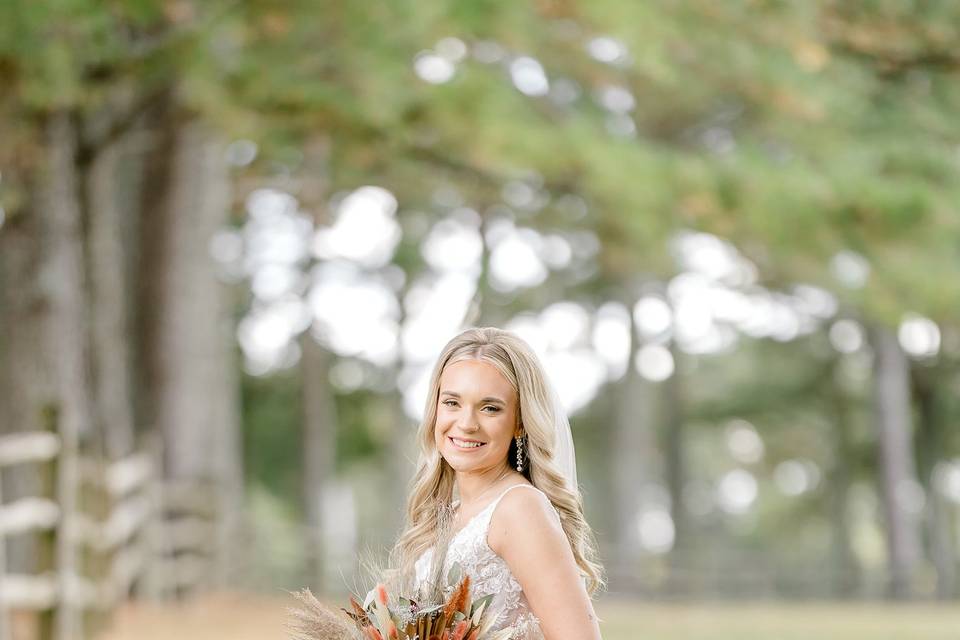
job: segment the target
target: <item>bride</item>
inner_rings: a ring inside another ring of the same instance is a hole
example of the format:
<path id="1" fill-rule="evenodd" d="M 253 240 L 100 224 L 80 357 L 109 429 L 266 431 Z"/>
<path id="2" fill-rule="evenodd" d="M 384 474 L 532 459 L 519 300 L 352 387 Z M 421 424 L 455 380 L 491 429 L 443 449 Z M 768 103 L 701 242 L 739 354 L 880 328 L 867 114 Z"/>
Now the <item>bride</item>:
<path id="1" fill-rule="evenodd" d="M 493 630 L 512 629 L 511 640 L 580 640 L 600 638 L 599 625 L 589 596 L 603 583 L 592 534 L 583 514 L 569 424 L 533 350 L 513 333 L 495 328 L 471 328 L 454 337 L 445 347 L 433 370 L 424 418 L 418 432 L 420 455 L 407 508 L 407 522 L 393 552 L 397 566 L 418 587 L 425 587 L 431 576 L 447 576 L 456 563 L 471 579 L 473 598 L 494 594 L 488 612 L 499 617 Z"/>

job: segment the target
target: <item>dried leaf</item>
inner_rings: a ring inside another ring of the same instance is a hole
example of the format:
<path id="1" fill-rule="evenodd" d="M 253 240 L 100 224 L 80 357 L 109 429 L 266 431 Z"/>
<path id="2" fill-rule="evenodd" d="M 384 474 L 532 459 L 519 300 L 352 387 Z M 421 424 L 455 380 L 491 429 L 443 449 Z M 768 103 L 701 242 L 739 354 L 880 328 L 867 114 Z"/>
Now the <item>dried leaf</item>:
<path id="1" fill-rule="evenodd" d="M 481 608 L 485 611 L 492 599 L 494 594 L 490 594 L 478 599 L 473 602 L 470 612 L 469 617 L 473 618 Z M 478 624 L 479 617 L 474 622 L 474 624 Z M 482 618 L 482 613 L 479 614 Z"/>
<path id="2" fill-rule="evenodd" d="M 490 637 L 483 636 L 483 640 L 510 640 L 513 631 L 510 627 L 496 632 L 489 636 Z"/>
<path id="3" fill-rule="evenodd" d="M 461 579 L 462 572 L 462 568 L 459 562 L 454 562 L 449 571 L 447 577 L 447 585 L 454 585 L 459 583 Z"/>

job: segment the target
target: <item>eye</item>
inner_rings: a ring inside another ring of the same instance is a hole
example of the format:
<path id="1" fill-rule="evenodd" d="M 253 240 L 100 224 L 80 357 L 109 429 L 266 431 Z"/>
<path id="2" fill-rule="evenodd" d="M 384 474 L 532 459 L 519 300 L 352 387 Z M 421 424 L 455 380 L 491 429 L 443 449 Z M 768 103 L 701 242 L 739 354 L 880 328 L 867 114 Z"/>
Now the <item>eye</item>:
<path id="1" fill-rule="evenodd" d="M 488 405 L 483 408 L 487 409 L 491 409 L 493 413 L 499 412 L 501 408 L 492 405 Z"/>
<path id="2" fill-rule="evenodd" d="M 456 402 L 455 400 L 449 400 L 449 399 L 441 403 L 447 406 L 453 406 L 457 403 Z"/>

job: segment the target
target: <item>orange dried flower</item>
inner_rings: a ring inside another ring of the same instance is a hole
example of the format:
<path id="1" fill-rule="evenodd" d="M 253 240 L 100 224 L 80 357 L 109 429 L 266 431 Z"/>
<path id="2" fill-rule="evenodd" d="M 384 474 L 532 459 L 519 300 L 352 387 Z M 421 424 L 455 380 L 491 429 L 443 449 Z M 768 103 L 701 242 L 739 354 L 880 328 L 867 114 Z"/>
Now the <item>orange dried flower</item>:
<path id="1" fill-rule="evenodd" d="M 470 576 L 465 576 L 445 606 L 443 612 L 448 619 L 454 612 L 459 611 L 466 614 L 469 595 L 470 580 Z"/>
<path id="2" fill-rule="evenodd" d="M 460 620 L 455 627 L 451 636 L 451 640 L 463 640 L 466 633 L 470 626 L 467 620 Z"/>

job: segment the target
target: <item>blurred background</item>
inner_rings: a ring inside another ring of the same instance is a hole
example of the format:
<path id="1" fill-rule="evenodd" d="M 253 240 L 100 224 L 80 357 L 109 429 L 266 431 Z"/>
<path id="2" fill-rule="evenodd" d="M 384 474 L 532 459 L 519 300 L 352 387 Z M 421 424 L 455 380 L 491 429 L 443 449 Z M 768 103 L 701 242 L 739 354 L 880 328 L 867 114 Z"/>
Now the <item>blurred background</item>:
<path id="1" fill-rule="evenodd" d="M 623 2 L 607 0 L 325 2 L 246 0 L 7 0 L 0 10 L 0 638 L 282 638 L 286 591 L 308 586 L 333 603 L 367 587 L 359 558 L 381 558 L 398 533 L 430 367 L 446 341 L 464 327 L 494 325 L 514 330 L 537 349 L 571 416 L 586 512 L 597 535 L 610 586 L 598 602 L 605 638 L 957 638 L 960 632 L 960 147 L 960 5 L 936 0 Z"/>

